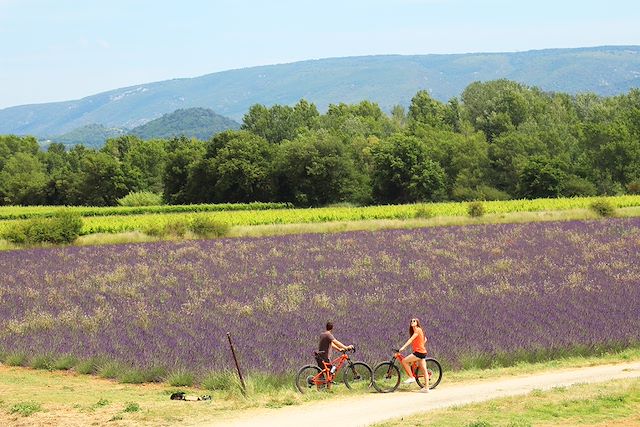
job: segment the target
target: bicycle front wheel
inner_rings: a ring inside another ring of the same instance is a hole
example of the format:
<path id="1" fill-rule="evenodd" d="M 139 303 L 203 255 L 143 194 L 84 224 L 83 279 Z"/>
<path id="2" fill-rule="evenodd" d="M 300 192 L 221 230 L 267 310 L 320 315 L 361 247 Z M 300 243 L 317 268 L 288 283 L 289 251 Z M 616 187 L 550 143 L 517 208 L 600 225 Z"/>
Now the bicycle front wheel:
<path id="1" fill-rule="evenodd" d="M 386 393 L 395 391 L 399 386 L 401 377 L 398 367 L 390 362 L 381 362 L 373 370 L 373 387 L 379 392 Z"/>
<path id="2" fill-rule="evenodd" d="M 296 375 L 295 384 L 298 391 L 303 394 L 307 392 L 320 391 L 326 389 L 326 378 L 322 375 L 318 375 L 321 373 L 321 369 L 317 366 L 313 365 L 308 365 L 301 368 Z"/>
<path id="3" fill-rule="evenodd" d="M 429 387 L 430 389 L 434 389 L 440 382 L 442 378 L 442 369 L 440 363 L 436 359 L 428 358 L 424 361 L 426 361 L 428 377 Z M 419 365 L 416 371 L 417 378 L 415 379 L 420 387 L 424 387 L 424 379 L 421 368 Z"/>
<path id="4" fill-rule="evenodd" d="M 346 366 L 343 375 L 343 380 L 347 388 L 357 391 L 366 391 L 371 387 L 372 381 L 372 370 L 365 362 L 355 362 L 351 365 Z"/>

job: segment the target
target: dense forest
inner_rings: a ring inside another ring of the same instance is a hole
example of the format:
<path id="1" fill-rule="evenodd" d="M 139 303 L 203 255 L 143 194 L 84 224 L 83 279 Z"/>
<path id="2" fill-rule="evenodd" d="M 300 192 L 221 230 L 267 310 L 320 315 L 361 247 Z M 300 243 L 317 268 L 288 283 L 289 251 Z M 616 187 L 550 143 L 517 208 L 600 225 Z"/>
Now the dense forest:
<path id="1" fill-rule="evenodd" d="M 162 194 L 166 203 L 285 201 L 300 206 L 318 206 L 337 203 L 369 204 L 400 203 L 424 201 L 527 198 L 632 193 L 640 193 L 640 89 L 607 99 L 593 94 L 549 93 L 508 80 L 470 83 L 459 97 L 442 104 L 423 90 L 414 95 L 408 110 L 396 105 L 388 115 L 375 103 L 365 101 L 354 105 L 333 104 L 322 115 L 314 104 L 301 99 L 296 105 L 252 106 L 244 116 L 242 128 L 216 134 L 206 141 L 184 137 L 145 140 L 131 135 L 112 138 L 99 150 L 80 145 L 68 150 L 61 144 L 52 144 L 43 151 L 34 137 L 0 136 L 0 203 L 6 205 L 50 204 L 55 205 L 114 205 L 118 199 L 132 192 L 148 191 Z"/>

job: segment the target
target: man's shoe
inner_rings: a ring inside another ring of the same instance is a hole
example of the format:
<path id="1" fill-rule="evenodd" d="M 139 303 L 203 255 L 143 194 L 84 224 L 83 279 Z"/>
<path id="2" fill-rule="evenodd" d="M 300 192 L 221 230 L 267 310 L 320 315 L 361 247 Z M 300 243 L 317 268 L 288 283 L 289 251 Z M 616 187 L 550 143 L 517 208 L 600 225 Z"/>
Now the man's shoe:
<path id="1" fill-rule="evenodd" d="M 430 389 L 427 387 L 423 387 L 423 388 L 419 390 L 419 392 L 424 393 L 430 393 Z"/>
<path id="2" fill-rule="evenodd" d="M 409 377 L 411 378 L 408 378 L 402 383 L 407 384 L 412 384 L 416 383 L 416 379 L 413 377 Z"/>

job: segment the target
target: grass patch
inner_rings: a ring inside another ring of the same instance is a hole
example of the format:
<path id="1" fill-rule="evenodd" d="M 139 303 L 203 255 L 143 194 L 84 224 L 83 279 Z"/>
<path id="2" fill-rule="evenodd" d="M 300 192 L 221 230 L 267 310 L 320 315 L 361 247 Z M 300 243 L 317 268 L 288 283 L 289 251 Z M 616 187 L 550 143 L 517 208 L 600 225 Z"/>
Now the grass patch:
<path id="1" fill-rule="evenodd" d="M 69 355 L 65 355 L 57 358 L 53 363 L 53 369 L 60 370 L 67 370 L 71 369 L 77 365 L 78 360 L 75 356 Z"/>
<path id="2" fill-rule="evenodd" d="M 527 395 L 503 398 L 481 403 L 462 406 L 406 417 L 401 420 L 395 420 L 376 425 L 388 427 L 411 425 L 416 426 L 513 426 L 552 425 L 574 425 L 583 424 L 594 425 L 616 423 L 623 425 L 638 425 L 640 421 L 640 378 L 603 382 L 596 385 L 584 384 L 567 387 L 559 387 L 547 391 L 535 390 Z"/>
<path id="3" fill-rule="evenodd" d="M 103 359 L 98 357 L 95 357 L 84 360 L 78 362 L 75 367 L 75 371 L 81 374 L 90 374 L 92 375 L 97 373 L 101 366 L 105 363 Z"/>
<path id="4" fill-rule="evenodd" d="M 166 380 L 169 385 L 176 387 L 180 387 L 184 386 L 189 387 L 193 385 L 195 381 L 194 375 L 190 372 L 183 370 L 178 370 L 169 374 Z"/>
<path id="5" fill-rule="evenodd" d="M 41 405 L 39 403 L 31 401 L 23 402 L 14 404 L 11 408 L 9 412 L 11 414 L 18 414 L 24 417 L 26 417 L 38 412 L 42 411 Z"/>
<path id="6" fill-rule="evenodd" d="M 134 402 L 128 402 L 123 411 L 124 412 L 126 413 L 139 412 L 141 409 L 139 404 Z"/>
<path id="7" fill-rule="evenodd" d="M 23 353 L 14 353 L 6 355 L 4 363 L 10 366 L 27 366 L 28 360 L 27 356 Z"/>
<path id="8" fill-rule="evenodd" d="M 125 371 L 119 363 L 111 361 L 107 361 L 99 367 L 97 373 L 100 377 L 108 379 L 117 379 Z"/>

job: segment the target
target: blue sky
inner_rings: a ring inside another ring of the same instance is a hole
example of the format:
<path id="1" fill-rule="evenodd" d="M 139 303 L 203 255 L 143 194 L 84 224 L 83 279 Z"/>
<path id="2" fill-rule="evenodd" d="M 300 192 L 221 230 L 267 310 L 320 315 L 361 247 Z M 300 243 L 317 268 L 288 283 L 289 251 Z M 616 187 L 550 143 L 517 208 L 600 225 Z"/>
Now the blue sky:
<path id="1" fill-rule="evenodd" d="M 640 45 L 640 1 L 602 1 L 412 0 L 324 1 L 290 0 L 180 0 L 0 0 L 0 108 L 16 105 L 75 99 L 116 88 L 166 79 L 197 76 L 223 70 L 328 57 L 386 54 L 413 54 L 522 51 L 534 49 L 612 45 Z"/>

